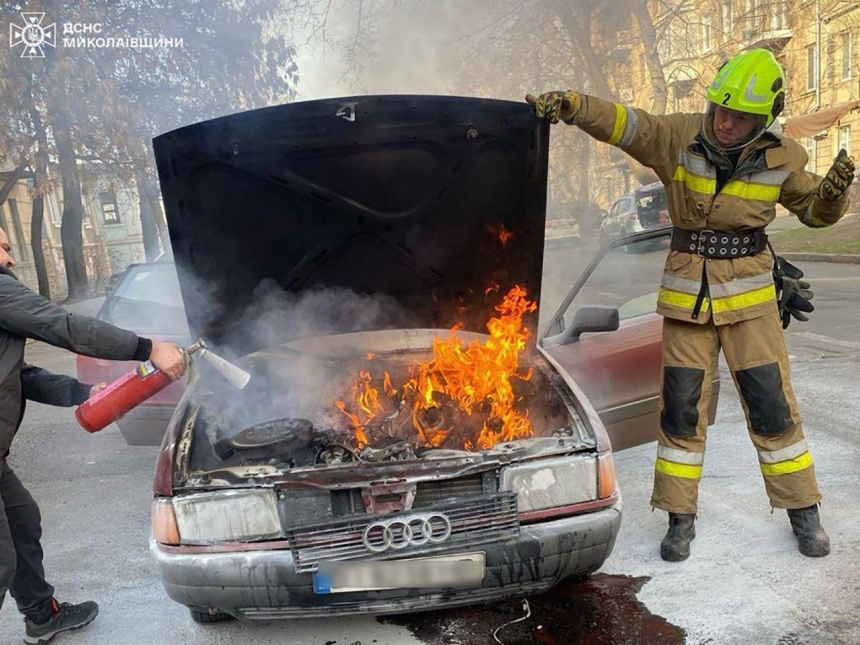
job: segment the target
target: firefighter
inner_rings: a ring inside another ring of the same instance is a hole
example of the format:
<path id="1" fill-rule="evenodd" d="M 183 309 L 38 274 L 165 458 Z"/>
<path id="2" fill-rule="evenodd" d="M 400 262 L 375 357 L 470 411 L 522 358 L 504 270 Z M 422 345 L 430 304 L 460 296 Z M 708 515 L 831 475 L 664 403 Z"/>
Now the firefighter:
<path id="1" fill-rule="evenodd" d="M 792 316 L 802 320 L 811 309 L 809 285 L 799 279 L 803 274 L 767 251 L 766 227 L 775 217 L 775 206 L 780 203 L 809 228 L 830 227 L 842 217 L 848 206 L 847 190 L 853 179 L 854 165 L 843 149 L 823 179 L 803 169 L 809 157 L 797 142 L 782 137 L 777 118 L 785 104 L 785 76 L 771 52 L 757 48 L 726 61 L 707 90 L 707 113 L 657 116 L 570 90 L 525 97 L 541 119 L 577 126 L 596 139 L 614 145 L 654 171 L 665 186 L 674 230 L 658 296 L 657 312 L 664 316 L 658 442 L 652 506 L 669 512 L 669 529 L 661 544 L 661 557 L 669 562 L 686 560 L 695 534 L 698 488 L 704 461 L 709 400 L 721 348 L 740 396 L 772 508 L 786 509 L 801 554 L 824 557 L 830 550 L 829 538 L 820 524 L 818 505 L 821 498 L 789 375 L 789 361 L 782 331 Z"/>
<path id="2" fill-rule="evenodd" d="M 85 355 L 114 360 L 149 360 L 176 380 L 186 371 L 185 359 L 180 348 L 174 344 L 152 341 L 93 318 L 73 314 L 35 293 L 19 282 L 10 268 L 14 265 L 6 232 L 0 227 L 0 607 L 8 589 L 25 619 L 25 643 L 45 643 L 61 632 L 79 628 L 93 621 L 98 613 L 97 603 L 90 601 L 75 604 L 58 602 L 53 598 L 54 589 L 45 579 L 41 544 L 41 518 L 38 505 L 7 462 L 10 446 L 23 417 L 26 399 L 57 406 L 77 406 L 105 385 L 84 384 L 71 377 L 54 374 L 23 363 L 25 339 L 32 338 Z"/>

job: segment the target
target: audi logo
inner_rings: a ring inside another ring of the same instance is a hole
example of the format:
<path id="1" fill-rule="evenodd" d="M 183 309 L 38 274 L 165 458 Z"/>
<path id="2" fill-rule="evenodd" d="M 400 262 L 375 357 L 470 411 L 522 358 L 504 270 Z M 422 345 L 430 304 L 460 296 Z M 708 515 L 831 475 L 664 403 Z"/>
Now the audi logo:
<path id="1" fill-rule="evenodd" d="M 438 544 L 447 540 L 450 536 L 452 530 L 450 520 L 444 515 L 440 513 L 431 513 L 427 514 L 416 514 L 408 516 L 376 521 L 368 526 L 363 533 L 363 543 L 368 550 L 374 553 L 380 553 L 390 550 L 400 550 L 410 547 L 418 547 L 429 544 Z"/>

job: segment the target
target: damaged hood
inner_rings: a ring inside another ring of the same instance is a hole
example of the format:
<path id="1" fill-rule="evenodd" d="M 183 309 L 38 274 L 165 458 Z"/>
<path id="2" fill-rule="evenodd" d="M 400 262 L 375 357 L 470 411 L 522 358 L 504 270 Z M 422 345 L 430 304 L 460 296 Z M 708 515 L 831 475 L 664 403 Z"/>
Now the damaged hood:
<path id="1" fill-rule="evenodd" d="M 185 127 L 155 138 L 154 148 L 170 235 L 190 327 L 195 334 L 244 354 L 264 344 L 248 329 L 261 295 L 275 294 L 294 304 L 305 294 L 333 293 L 317 316 L 295 321 L 302 307 L 284 307 L 278 313 L 279 340 L 373 328 L 449 328 L 460 322 L 466 330 L 483 332 L 502 294 L 515 284 L 526 288 L 530 300 L 539 302 L 545 220 L 548 128 L 526 103 L 468 98 L 417 96 L 369 96 L 295 103 L 242 113 Z M 369 317 L 354 315 L 355 303 L 373 303 L 380 315 Z M 536 310 L 528 324 L 536 328 Z"/>

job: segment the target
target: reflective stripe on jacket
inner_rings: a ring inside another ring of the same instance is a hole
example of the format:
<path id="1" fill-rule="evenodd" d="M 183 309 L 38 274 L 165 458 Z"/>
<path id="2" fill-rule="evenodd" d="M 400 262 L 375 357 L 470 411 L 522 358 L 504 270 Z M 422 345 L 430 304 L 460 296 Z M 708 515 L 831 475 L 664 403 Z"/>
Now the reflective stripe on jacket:
<path id="1" fill-rule="evenodd" d="M 654 116 L 642 110 L 583 95 L 582 107 L 570 122 L 597 139 L 619 147 L 640 163 L 654 170 L 665 187 L 671 220 L 674 226 L 685 229 L 735 232 L 764 227 L 774 219 L 777 202 L 797 216 L 803 224 L 812 227 L 830 226 L 839 220 L 849 206 L 847 196 L 835 202 L 825 202 L 816 196 L 822 178 L 804 169 L 809 157 L 797 142 L 784 138 L 772 128 L 745 148 L 729 181 L 717 192 L 717 164 L 729 165 L 727 159 L 705 144 L 703 136 L 704 114 L 677 114 Z M 775 290 L 771 276 L 772 258 L 767 251 L 751 257 L 705 259 L 693 253 L 672 250 L 667 259 L 658 299 L 657 312 L 674 319 L 704 323 L 712 319 L 718 325 L 748 320 L 765 314 L 775 306 Z M 707 278 L 707 292 L 697 319 L 693 320 L 693 311 L 703 278 Z"/>

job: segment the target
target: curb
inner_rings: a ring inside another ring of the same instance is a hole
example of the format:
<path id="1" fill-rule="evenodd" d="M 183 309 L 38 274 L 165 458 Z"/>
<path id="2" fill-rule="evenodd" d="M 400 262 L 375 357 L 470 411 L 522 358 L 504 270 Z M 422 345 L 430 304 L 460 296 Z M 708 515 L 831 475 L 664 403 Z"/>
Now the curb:
<path id="1" fill-rule="evenodd" d="M 815 253 L 791 252 L 779 252 L 777 249 L 777 254 L 782 257 L 791 262 L 825 262 L 849 264 L 860 264 L 860 254 L 837 254 Z"/>

